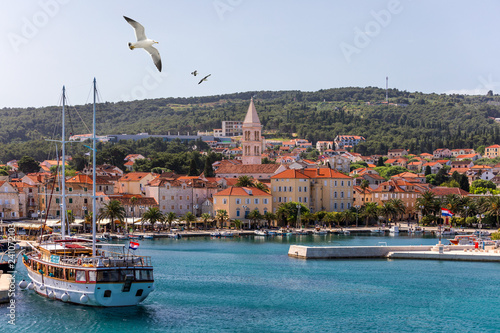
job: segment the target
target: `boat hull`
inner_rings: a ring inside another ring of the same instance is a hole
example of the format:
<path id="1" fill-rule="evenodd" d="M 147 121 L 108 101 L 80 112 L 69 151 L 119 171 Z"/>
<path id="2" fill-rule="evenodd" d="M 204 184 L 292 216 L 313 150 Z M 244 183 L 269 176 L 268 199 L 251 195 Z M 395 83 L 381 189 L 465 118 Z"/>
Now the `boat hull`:
<path id="1" fill-rule="evenodd" d="M 28 275 L 34 285 L 34 289 L 38 294 L 51 299 L 62 301 L 63 295 L 66 294 L 69 296 L 67 303 L 71 303 L 89 306 L 106 307 L 111 307 L 134 306 L 145 300 L 154 289 L 153 282 L 145 281 L 138 281 L 132 283 L 128 292 L 121 291 L 125 282 L 107 283 L 81 283 L 71 282 L 44 276 L 28 269 Z M 83 295 L 87 295 L 87 302 L 82 301 Z M 110 290 L 110 297 L 105 297 L 105 293 L 109 293 Z M 138 296 L 140 288 L 143 292 Z"/>

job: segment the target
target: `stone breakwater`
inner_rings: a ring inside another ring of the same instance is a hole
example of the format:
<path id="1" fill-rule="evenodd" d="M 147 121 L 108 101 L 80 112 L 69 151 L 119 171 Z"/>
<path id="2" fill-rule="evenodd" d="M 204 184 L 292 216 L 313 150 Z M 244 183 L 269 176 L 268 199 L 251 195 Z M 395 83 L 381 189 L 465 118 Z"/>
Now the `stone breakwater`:
<path id="1" fill-rule="evenodd" d="M 442 260 L 481 261 L 500 262 L 500 250 L 494 249 L 483 250 L 475 249 L 473 245 L 455 246 L 442 246 L 441 252 L 438 245 L 402 246 L 363 246 L 321 247 L 295 245 L 291 245 L 288 252 L 288 256 L 300 259 L 348 259 L 377 258 L 400 259 L 419 259 Z"/>

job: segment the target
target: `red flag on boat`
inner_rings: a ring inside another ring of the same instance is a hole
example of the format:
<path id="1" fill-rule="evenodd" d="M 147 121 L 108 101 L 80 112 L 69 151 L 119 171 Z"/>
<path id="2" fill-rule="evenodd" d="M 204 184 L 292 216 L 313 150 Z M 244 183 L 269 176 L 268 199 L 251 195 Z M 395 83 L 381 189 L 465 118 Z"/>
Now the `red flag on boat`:
<path id="1" fill-rule="evenodd" d="M 129 246 L 130 249 L 135 250 L 139 247 L 140 244 L 136 242 L 130 241 Z"/>

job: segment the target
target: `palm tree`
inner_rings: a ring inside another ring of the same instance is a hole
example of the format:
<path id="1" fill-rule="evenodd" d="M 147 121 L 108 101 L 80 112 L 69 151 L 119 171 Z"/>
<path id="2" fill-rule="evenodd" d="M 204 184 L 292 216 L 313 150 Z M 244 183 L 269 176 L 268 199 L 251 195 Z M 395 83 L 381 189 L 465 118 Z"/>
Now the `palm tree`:
<path id="1" fill-rule="evenodd" d="M 368 227 L 369 220 L 373 218 L 376 219 L 378 218 L 379 209 L 376 203 L 374 202 L 368 202 L 370 203 L 365 203 L 363 210 L 363 213 L 362 213 L 366 220 L 366 227 Z"/>
<path id="2" fill-rule="evenodd" d="M 489 197 L 488 197 L 484 207 L 485 209 L 486 214 L 490 215 L 491 216 L 495 215 L 496 217 L 496 226 L 499 227 L 500 203 L 500 196 L 491 196 Z"/>
<path id="3" fill-rule="evenodd" d="M 238 176 L 238 180 L 236 184 L 237 187 L 251 187 L 255 186 L 253 180 L 250 176 L 244 175 L 239 177 Z"/>
<path id="4" fill-rule="evenodd" d="M 173 222 L 177 217 L 176 213 L 172 212 L 166 213 L 164 221 L 167 223 L 169 223 L 169 228 L 171 228 Z"/>
<path id="5" fill-rule="evenodd" d="M 443 205 L 453 213 L 458 213 L 462 208 L 462 201 L 461 197 L 455 194 L 449 194 L 448 196 L 447 194 L 443 201 Z"/>
<path id="6" fill-rule="evenodd" d="M 350 210 L 345 210 L 347 211 L 342 212 L 342 215 L 341 219 L 344 223 L 345 221 L 345 226 L 348 227 L 349 223 L 353 221 L 355 218 L 355 214 L 354 212 Z"/>
<path id="7" fill-rule="evenodd" d="M 247 217 L 252 221 L 254 225 L 258 223 L 263 217 L 258 210 L 257 208 L 249 213 Z"/>
<path id="8" fill-rule="evenodd" d="M 400 214 L 400 220 L 403 220 L 403 217 L 406 212 L 406 207 L 402 199 L 391 199 L 389 201 L 393 207 L 395 211 L 395 216 L 394 220 L 398 219 L 397 218 L 397 215 Z"/>
<path id="9" fill-rule="evenodd" d="M 273 213 L 268 211 L 264 214 L 263 218 L 267 221 L 267 225 L 271 227 L 272 221 L 276 220 L 276 215 Z"/>
<path id="10" fill-rule="evenodd" d="M 192 227 L 191 223 L 195 221 L 196 221 L 196 216 L 191 212 L 187 212 L 182 218 L 183 221 L 185 221 L 188 227 L 188 228 L 192 228 Z"/>
<path id="11" fill-rule="evenodd" d="M 267 193 L 269 193 L 270 190 L 268 186 L 260 182 L 256 182 L 254 185 L 254 187 L 263 191 Z"/>
<path id="12" fill-rule="evenodd" d="M 380 212 L 385 218 L 387 220 L 389 220 L 389 216 L 393 215 L 395 212 L 396 211 L 395 208 L 390 201 L 385 201 L 381 207 Z"/>
<path id="13" fill-rule="evenodd" d="M 218 222 L 218 227 L 222 228 L 224 224 L 224 222 L 228 220 L 229 218 L 228 214 L 226 210 L 218 210 L 216 216 L 216 218 Z"/>
<path id="14" fill-rule="evenodd" d="M 432 212 L 434 216 L 435 215 L 437 202 L 436 198 L 433 192 L 429 191 L 425 191 L 422 195 L 421 197 L 417 198 L 416 203 L 417 203 L 417 207 L 423 207 L 422 210 L 422 215 L 428 215 Z"/>
<path id="15" fill-rule="evenodd" d="M 113 232 L 115 229 L 115 220 L 118 220 L 119 222 L 123 222 L 126 214 L 125 209 L 121 203 L 117 200 L 111 200 L 109 203 L 105 204 L 99 215 L 100 215 L 100 219 L 108 218 L 110 220 L 111 224 L 111 231 Z"/>
<path id="16" fill-rule="evenodd" d="M 144 222 L 149 222 L 153 228 L 155 223 L 162 220 L 163 219 L 163 215 L 160 210 L 156 207 L 149 207 L 147 211 L 143 213 L 142 220 L 141 219 L 142 230 L 144 233 Z"/>
<path id="17" fill-rule="evenodd" d="M 204 227 L 206 231 L 207 228 L 207 222 L 211 217 L 212 216 L 208 213 L 204 213 L 200 215 L 202 216 L 201 217 L 204 223 Z"/>

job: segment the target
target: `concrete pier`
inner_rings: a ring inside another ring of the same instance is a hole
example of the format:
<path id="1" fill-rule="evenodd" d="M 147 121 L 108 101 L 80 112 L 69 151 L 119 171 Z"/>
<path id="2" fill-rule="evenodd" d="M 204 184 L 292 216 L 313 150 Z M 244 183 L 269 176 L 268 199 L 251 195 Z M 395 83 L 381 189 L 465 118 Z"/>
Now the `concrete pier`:
<path id="1" fill-rule="evenodd" d="M 344 259 L 367 258 L 409 259 L 453 260 L 470 261 L 479 261 L 500 262 L 500 250 L 495 249 L 483 250 L 476 249 L 471 245 L 455 246 L 441 245 L 441 252 L 438 245 L 402 246 L 367 246 L 323 247 L 317 247 L 297 245 L 290 245 L 288 256 L 301 259 Z"/>
<path id="2" fill-rule="evenodd" d="M 2 273 L 4 274 L 0 274 L 0 303 L 8 303 L 9 301 L 9 294 L 10 284 L 12 277 L 10 274 Z"/>

